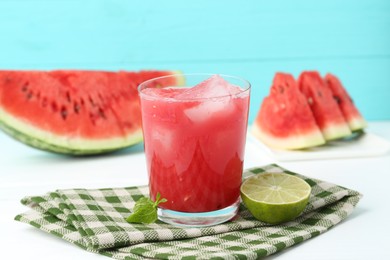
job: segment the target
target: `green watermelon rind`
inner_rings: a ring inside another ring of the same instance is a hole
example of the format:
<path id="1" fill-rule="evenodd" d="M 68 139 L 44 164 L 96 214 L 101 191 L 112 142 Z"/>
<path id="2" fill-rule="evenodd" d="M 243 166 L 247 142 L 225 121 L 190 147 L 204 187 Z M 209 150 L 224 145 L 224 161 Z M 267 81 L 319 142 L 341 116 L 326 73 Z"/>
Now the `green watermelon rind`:
<path id="1" fill-rule="evenodd" d="M 96 140 L 90 139 L 65 137 L 55 135 L 47 131 L 42 130 L 26 122 L 24 122 L 13 117 L 2 109 L 0 107 L 0 128 L 6 133 L 15 139 L 25 144 L 38 149 L 62 154 L 77 155 L 89 155 L 107 153 L 126 148 L 137 144 L 143 141 L 143 136 L 141 128 L 138 130 L 129 134 L 125 137 L 120 137 Z"/>
<path id="2" fill-rule="evenodd" d="M 353 118 L 349 118 L 351 119 L 347 120 L 349 126 L 352 132 L 360 131 L 366 128 L 368 125 L 364 118 L 363 117 L 359 115 L 360 116 L 356 116 Z"/>
<path id="3" fill-rule="evenodd" d="M 342 123 L 338 123 L 330 124 L 327 126 L 322 127 L 321 131 L 326 141 L 331 141 L 341 139 L 349 136 L 353 133 L 352 132 L 347 123 L 348 122 L 340 122 Z"/>
<path id="4" fill-rule="evenodd" d="M 270 147 L 277 149 L 288 150 L 297 150 L 309 148 L 323 145 L 326 143 L 319 129 L 315 129 L 307 133 L 299 135 L 291 135 L 284 137 L 273 136 L 273 135 L 262 129 L 261 125 L 256 121 L 251 128 L 251 132 L 253 136 L 260 140 L 265 144 Z"/>

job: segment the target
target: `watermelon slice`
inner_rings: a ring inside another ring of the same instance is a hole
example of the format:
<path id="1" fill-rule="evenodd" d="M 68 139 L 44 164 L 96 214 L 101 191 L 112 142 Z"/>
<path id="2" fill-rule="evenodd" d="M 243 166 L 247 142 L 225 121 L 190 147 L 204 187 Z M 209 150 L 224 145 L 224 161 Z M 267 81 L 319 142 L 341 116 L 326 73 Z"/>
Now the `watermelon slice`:
<path id="1" fill-rule="evenodd" d="M 270 147 L 281 149 L 301 149 L 324 144 L 325 142 L 321 132 L 316 123 L 315 119 L 306 99 L 299 91 L 297 84 L 292 75 L 284 73 L 276 73 L 271 89 L 271 93 L 263 101 L 257 116 L 251 130 L 253 135 Z"/>
<path id="2" fill-rule="evenodd" d="M 137 87 L 141 82 L 156 77 L 177 74 L 173 79 L 182 82 L 182 76 L 173 71 L 150 71 L 130 72 L 84 71 L 58 70 L 56 71 L 0 71 L 0 127 L 6 132 L 15 138 L 29 145 L 40 149 L 67 154 L 95 154 L 111 151 L 130 146 L 142 141 L 141 116 L 138 97 Z"/>
<path id="3" fill-rule="evenodd" d="M 299 88 L 301 92 L 306 98 L 314 115 L 316 121 L 326 140 L 332 140 L 342 138 L 351 135 L 351 132 L 347 123 L 341 111 L 330 90 L 326 85 L 319 73 L 315 71 L 305 71 L 300 74 L 298 81 Z"/>
<path id="4" fill-rule="evenodd" d="M 328 73 L 324 79 L 326 84 L 330 89 L 332 93 L 334 98 L 338 104 L 341 111 L 349 126 L 352 131 L 358 131 L 363 129 L 368 125 L 354 104 L 353 101 L 339 79 L 334 75 Z"/>

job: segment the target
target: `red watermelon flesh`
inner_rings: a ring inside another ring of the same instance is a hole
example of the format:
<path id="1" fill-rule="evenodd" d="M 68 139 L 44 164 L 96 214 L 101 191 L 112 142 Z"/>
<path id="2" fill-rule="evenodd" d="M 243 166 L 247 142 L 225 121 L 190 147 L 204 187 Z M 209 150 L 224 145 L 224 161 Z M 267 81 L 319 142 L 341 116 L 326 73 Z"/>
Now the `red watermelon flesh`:
<path id="1" fill-rule="evenodd" d="M 140 83 L 152 78 L 175 74 L 177 72 L 167 71 L 114 72 L 98 71 L 56 70 L 58 71 L 0 71 L 0 127 L 17 139 L 35 147 L 60 153 L 79 154 L 92 154 L 115 150 L 135 144 L 142 141 L 141 119 L 137 88 Z M 182 77 L 178 75 L 175 80 L 182 81 Z"/>
<path id="2" fill-rule="evenodd" d="M 341 111 L 349 126 L 352 131 L 357 131 L 363 129 L 368 125 L 364 119 L 357 108 L 354 104 L 353 101 L 339 79 L 335 75 L 328 73 L 324 79 L 326 84 L 332 92 L 334 98 L 338 104 Z"/>
<path id="3" fill-rule="evenodd" d="M 277 73 L 274 78 L 273 84 L 271 88 L 271 93 L 263 101 L 260 109 L 252 128 L 252 133 L 258 138 L 270 147 L 281 149 L 297 149 L 306 148 L 319 145 L 326 143 L 317 125 L 315 119 L 304 95 L 300 93 L 296 82 L 292 75 L 285 73 Z"/>
<path id="4" fill-rule="evenodd" d="M 314 115 L 316 121 L 326 140 L 333 140 L 351 135 L 351 132 L 347 123 L 341 111 L 330 90 L 326 85 L 319 73 L 315 71 L 305 71 L 300 74 L 298 81 L 299 88 L 301 92 L 306 98 Z"/>

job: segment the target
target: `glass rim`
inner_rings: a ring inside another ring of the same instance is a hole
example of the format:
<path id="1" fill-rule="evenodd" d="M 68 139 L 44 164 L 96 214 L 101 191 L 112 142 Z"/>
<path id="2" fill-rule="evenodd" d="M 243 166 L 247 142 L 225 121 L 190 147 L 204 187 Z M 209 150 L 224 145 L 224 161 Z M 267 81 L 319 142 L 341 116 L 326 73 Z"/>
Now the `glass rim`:
<path id="1" fill-rule="evenodd" d="M 188 77 L 201 77 L 201 76 L 205 77 L 204 80 L 208 80 L 206 76 L 212 77 L 210 76 L 218 75 L 225 79 L 233 79 L 244 83 L 243 86 L 239 85 L 240 91 L 239 93 L 231 95 L 232 94 L 212 96 L 208 97 L 188 98 L 180 99 L 167 97 L 163 97 L 164 100 L 175 101 L 197 101 L 202 100 L 217 99 L 227 97 L 238 97 L 251 90 L 251 83 L 247 80 L 240 77 L 231 75 L 215 73 L 177 73 L 169 75 L 157 77 L 147 80 L 139 84 L 137 88 L 139 95 L 144 97 L 148 97 L 156 100 L 156 96 L 151 95 L 142 93 L 142 87 L 154 81 L 174 77 L 180 77 L 185 80 Z M 184 85 L 178 87 L 186 87 L 184 83 Z M 193 87 L 192 85 L 188 87 Z M 202 82 L 200 81 L 198 84 Z M 227 81 L 230 83 L 232 82 Z"/>

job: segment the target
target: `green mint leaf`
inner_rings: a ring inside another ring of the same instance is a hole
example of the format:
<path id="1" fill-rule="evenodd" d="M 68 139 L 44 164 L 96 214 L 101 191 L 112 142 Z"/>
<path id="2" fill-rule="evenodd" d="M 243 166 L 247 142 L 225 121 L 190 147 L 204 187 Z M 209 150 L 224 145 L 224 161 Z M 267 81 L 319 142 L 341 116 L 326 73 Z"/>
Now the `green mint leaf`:
<path id="1" fill-rule="evenodd" d="M 147 224 L 155 222 L 157 219 L 157 211 L 153 204 L 144 204 L 144 205 L 137 208 L 126 220 L 127 222 L 132 223 L 143 223 Z"/>
<path id="2" fill-rule="evenodd" d="M 156 195 L 155 201 L 158 202 L 156 201 L 160 201 L 159 200 L 161 196 L 162 195 L 158 192 Z"/>
<path id="3" fill-rule="evenodd" d="M 156 207 L 161 203 L 167 202 L 167 199 L 164 198 L 160 200 L 161 195 L 159 194 L 161 193 L 157 193 L 156 195 L 156 199 L 154 203 L 155 207 Z"/>
<path id="4" fill-rule="evenodd" d="M 134 207 L 133 212 L 126 220 L 127 222 L 132 223 L 143 223 L 147 224 L 155 222 L 157 219 L 157 206 L 161 203 L 168 201 L 164 198 L 160 200 L 160 196 L 159 192 L 156 196 L 156 201 L 154 202 L 148 198 L 147 197 L 143 197 L 137 201 Z"/>

